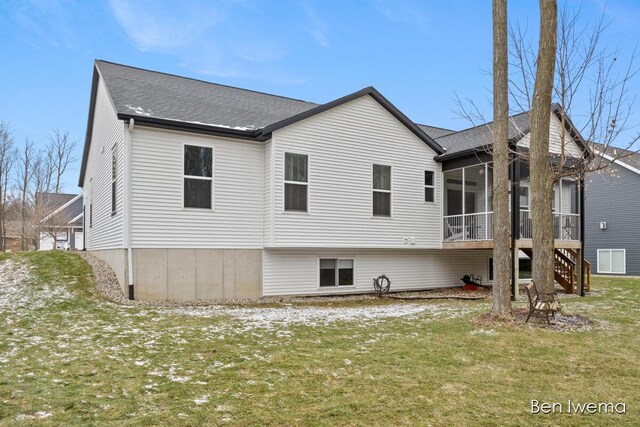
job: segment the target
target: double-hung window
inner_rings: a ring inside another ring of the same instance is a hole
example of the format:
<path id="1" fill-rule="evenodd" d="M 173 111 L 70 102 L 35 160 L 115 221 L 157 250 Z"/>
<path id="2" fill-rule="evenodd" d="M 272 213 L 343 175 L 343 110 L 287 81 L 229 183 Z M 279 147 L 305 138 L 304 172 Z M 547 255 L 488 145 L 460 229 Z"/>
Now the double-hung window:
<path id="1" fill-rule="evenodd" d="M 320 259 L 319 263 L 320 273 L 320 287 L 345 286 L 352 286 L 354 283 L 354 259 Z"/>
<path id="2" fill-rule="evenodd" d="M 425 202 L 435 202 L 435 179 L 433 171 L 424 171 L 424 186 Z"/>
<path id="3" fill-rule="evenodd" d="M 391 166 L 373 164 L 373 175 L 372 179 L 373 183 L 373 216 L 391 217 L 391 202 L 392 198 L 391 185 Z"/>
<path id="4" fill-rule="evenodd" d="M 626 274 L 626 249 L 597 249 L 597 272 L 607 274 Z"/>
<path id="5" fill-rule="evenodd" d="M 185 208 L 197 208 L 212 209 L 213 171 L 213 149 L 209 147 L 186 145 L 184 147 L 184 172 L 183 203 Z"/>
<path id="6" fill-rule="evenodd" d="M 308 212 L 308 156 L 303 154 L 285 153 L 284 197 L 284 210 L 295 212 Z"/>

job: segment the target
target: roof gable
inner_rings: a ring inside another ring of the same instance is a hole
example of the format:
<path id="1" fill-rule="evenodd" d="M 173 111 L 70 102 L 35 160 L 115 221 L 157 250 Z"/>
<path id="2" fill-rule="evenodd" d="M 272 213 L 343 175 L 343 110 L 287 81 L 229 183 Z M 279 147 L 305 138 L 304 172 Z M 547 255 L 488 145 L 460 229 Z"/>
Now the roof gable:
<path id="1" fill-rule="evenodd" d="M 487 123 L 436 138 L 436 141 L 446 149 L 446 153 L 438 157 L 443 162 L 449 158 L 455 158 L 466 155 L 472 154 L 479 151 L 484 151 L 492 146 L 493 142 L 493 122 L 487 122 Z M 530 117 L 529 112 L 523 112 L 509 117 L 509 125 L 508 136 L 510 143 L 515 144 L 530 134 Z M 580 151 L 584 153 L 590 153 L 589 149 L 581 135 L 568 116 L 564 114 L 563 110 L 559 104 L 552 104 L 551 115 L 561 123 L 564 116 L 564 126 Z"/>

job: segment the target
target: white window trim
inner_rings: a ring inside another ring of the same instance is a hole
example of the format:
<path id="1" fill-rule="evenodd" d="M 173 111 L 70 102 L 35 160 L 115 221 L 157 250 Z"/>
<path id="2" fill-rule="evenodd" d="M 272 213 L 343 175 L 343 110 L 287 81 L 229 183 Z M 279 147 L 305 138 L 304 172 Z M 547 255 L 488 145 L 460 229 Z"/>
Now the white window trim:
<path id="1" fill-rule="evenodd" d="M 432 170 L 429 170 L 425 169 L 423 173 L 423 182 L 424 180 L 424 172 L 431 172 L 433 175 L 433 185 L 424 185 L 423 202 L 426 203 L 436 203 L 436 172 Z M 427 201 L 426 198 L 426 190 L 429 189 L 433 189 L 433 200 L 431 201 Z"/>
<path id="2" fill-rule="evenodd" d="M 393 219 L 394 210 L 393 205 L 393 197 L 394 181 L 393 166 L 388 164 L 380 163 L 373 163 L 372 161 L 370 169 L 370 177 L 371 201 L 370 212 L 372 218 L 381 219 Z M 375 165 L 380 166 L 385 166 L 390 168 L 390 190 L 386 190 L 376 189 L 373 186 L 373 170 Z M 381 215 L 375 215 L 373 212 L 373 193 L 375 192 L 386 193 L 390 194 L 390 212 L 389 216 Z"/>
<path id="3" fill-rule="evenodd" d="M 94 195 L 93 186 L 93 178 L 92 176 L 89 180 L 89 210 L 88 214 L 89 218 L 89 228 L 93 228 L 93 193 Z"/>
<path id="4" fill-rule="evenodd" d="M 111 216 L 115 216 L 117 212 L 117 188 L 118 162 L 117 147 L 117 143 L 113 145 L 111 150 L 112 154 L 111 158 L 112 162 L 111 167 L 111 182 L 110 180 L 111 188 L 111 201 L 110 199 L 112 209 L 111 210 Z M 115 161 L 113 160 L 115 156 Z M 113 169 L 115 165 L 115 170 Z"/>
<path id="5" fill-rule="evenodd" d="M 216 173 L 215 164 L 215 147 L 211 145 L 200 143 L 193 143 L 183 142 L 181 152 L 182 161 L 181 162 L 182 179 L 181 186 L 181 196 L 180 200 L 181 210 L 190 211 L 215 211 L 215 171 Z M 208 148 L 212 149 L 212 177 L 206 177 L 187 175 L 184 172 L 185 146 L 192 146 Z M 184 207 L 184 196 L 185 186 L 184 182 L 185 178 L 192 179 L 211 180 L 211 208 Z"/>
<path id="6" fill-rule="evenodd" d="M 348 289 L 352 290 L 356 285 L 356 261 L 355 257 L 349 258 L 351 257 L 324 256 L 317 256 L 317 290 L 330 290 L 334 291 L 337 289 Z M 320 286 L 320 260 L 336 260 L 335 275 L 335 286 Z M 352 261 L 353 265 L 353 285 L 339 285 L 339 260 L 347 260 Z"/>
<path id="7" fill-rule="evenodd" d="M 282 160 L 282 176 L 283 180 L 282 189 L 282 213 L 289 215 L 309 215 L 310 211 L 310 185 L 309 187 L 310 179 L 310 154 L 303 152 L 283 151 Z M 307 156 L 307 182 L 295 181 L 290 181 L 285 179 L 286 175 L 286 154 L 299 155 Z M 286 210 L 286 184 L 303 185 L 307 186 L 307 202 L 306 211 L 290 210 Z"/>
<path id="8" fill-rule="evenodd" d="M 597 266 L 597 273 L 602 274 L 626 274 L 626 249 L 597 249 L 597 260 L 596 258 Z M 601 252 L 609 252 L 609 264 L 612 268 L 613 265 L 612 258 L 613 251 L 622 251 L 624 256 L 623 263 L 623 271 L 621 272 L 605 271 L 601 270 L 599 261 Z"/>

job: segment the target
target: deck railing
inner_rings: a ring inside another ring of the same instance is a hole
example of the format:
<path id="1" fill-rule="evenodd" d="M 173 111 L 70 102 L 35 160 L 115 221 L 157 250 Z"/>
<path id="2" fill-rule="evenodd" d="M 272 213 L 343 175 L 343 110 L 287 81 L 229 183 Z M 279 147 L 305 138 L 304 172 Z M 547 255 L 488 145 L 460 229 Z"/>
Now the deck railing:
<path id="1" fill-rule="evenodd" d="M 444 216 L 444 241 L 467 241 L 492 240 L 493 236 L 493 212 L 485 212 L 481 213 L 476 213 Z"/>
<path id="2" fill-rule="evenodd" d="M 493 212 L 484 212 L 482 213 L 475 213 L 443 216 L 443 241 L 468 241 L 493 240 Z M 580 221 L 579 214 L 565 213 L 553 213 L 554 229 L 554 239 L 575 241 L 579 240 Z M 520 239 L 532 239 L 532 229 L 531 212 L 527 210 L 520 210 Z"/>
<path id="3" fill-rule="evenodd" d="M 553 218 L 554 240 L 561 240 L 576 241 L 580 239 L 579 232 L 579 214 L 567 213 L 553 213 Z M 532 239 L 532 227 L 531 212 L 528 210 L 520 210 L 520 239 Z"/>

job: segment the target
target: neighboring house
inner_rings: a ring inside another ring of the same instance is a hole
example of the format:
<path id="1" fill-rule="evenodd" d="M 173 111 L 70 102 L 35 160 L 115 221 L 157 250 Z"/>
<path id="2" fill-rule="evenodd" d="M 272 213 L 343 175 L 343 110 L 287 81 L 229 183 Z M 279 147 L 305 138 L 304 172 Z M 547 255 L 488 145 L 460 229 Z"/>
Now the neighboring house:
<path id="1" fill-rule="evenodd" d="M 589 174 L 586 180 L 585 229 L 585 256 L 594 266 L 593 271 L 602 274 L 614 274 L 640 276 L 640 226 L 637 220 L 640 210 L 640 154 L 612 147 L 605 147 L 594 143 L 594 150 L 608 166 L 600 171 Z"/>
<path id="2" fill-rule="evenodd" d="M 124 291 L 137 299 L 181 299 L 250 298 L 281 295 L 316 295 L 371 292 L 373 279 L 384 273 L 390 278 L 392 291 L 458 286 L 463 274 L 491 275 L 492 236 L 490 124 L 460 132 L 415 124 L 371 86 L 323 105 L 100 61 L 95 62 L 87 130 L 79 182 L 84 198 L 86 248 L 112 266 Z M 576 289 L 581 256 L 579 194 L 576 184 L 566 179 L 557 185 L 555 205 L 556 257 L 567 266 L 557 268 L 556 277 L 570 292 Z M 513 204 L 514 252 L 531 250 L 527 165 L 513 158 L 512 189 L 518 196 Z M 565 150 L 576 156 L 583 155 L 584 143 L 569 121 L 562 129 L 557 105 L 550 119 L 552 151 L 560 152 L 560 132 L 572 132 Z M 513 116 L 510 129 L 511 145 L 526 152 L 529 138 L 528 114 Z M 512 266 L 517 278 L 519 265 Z"/>
<path id="3" fill-rule="evenodd" d="M 83 202 L 81 194 L 45 193 L 38 193 L 36 196 L 36 204 L 38 215 L 40 219 L 38 224 L 40 237 L 38 249 L 40 250 L 63 249 L 67 250 L 72 249 L 83 250 Z"/>

